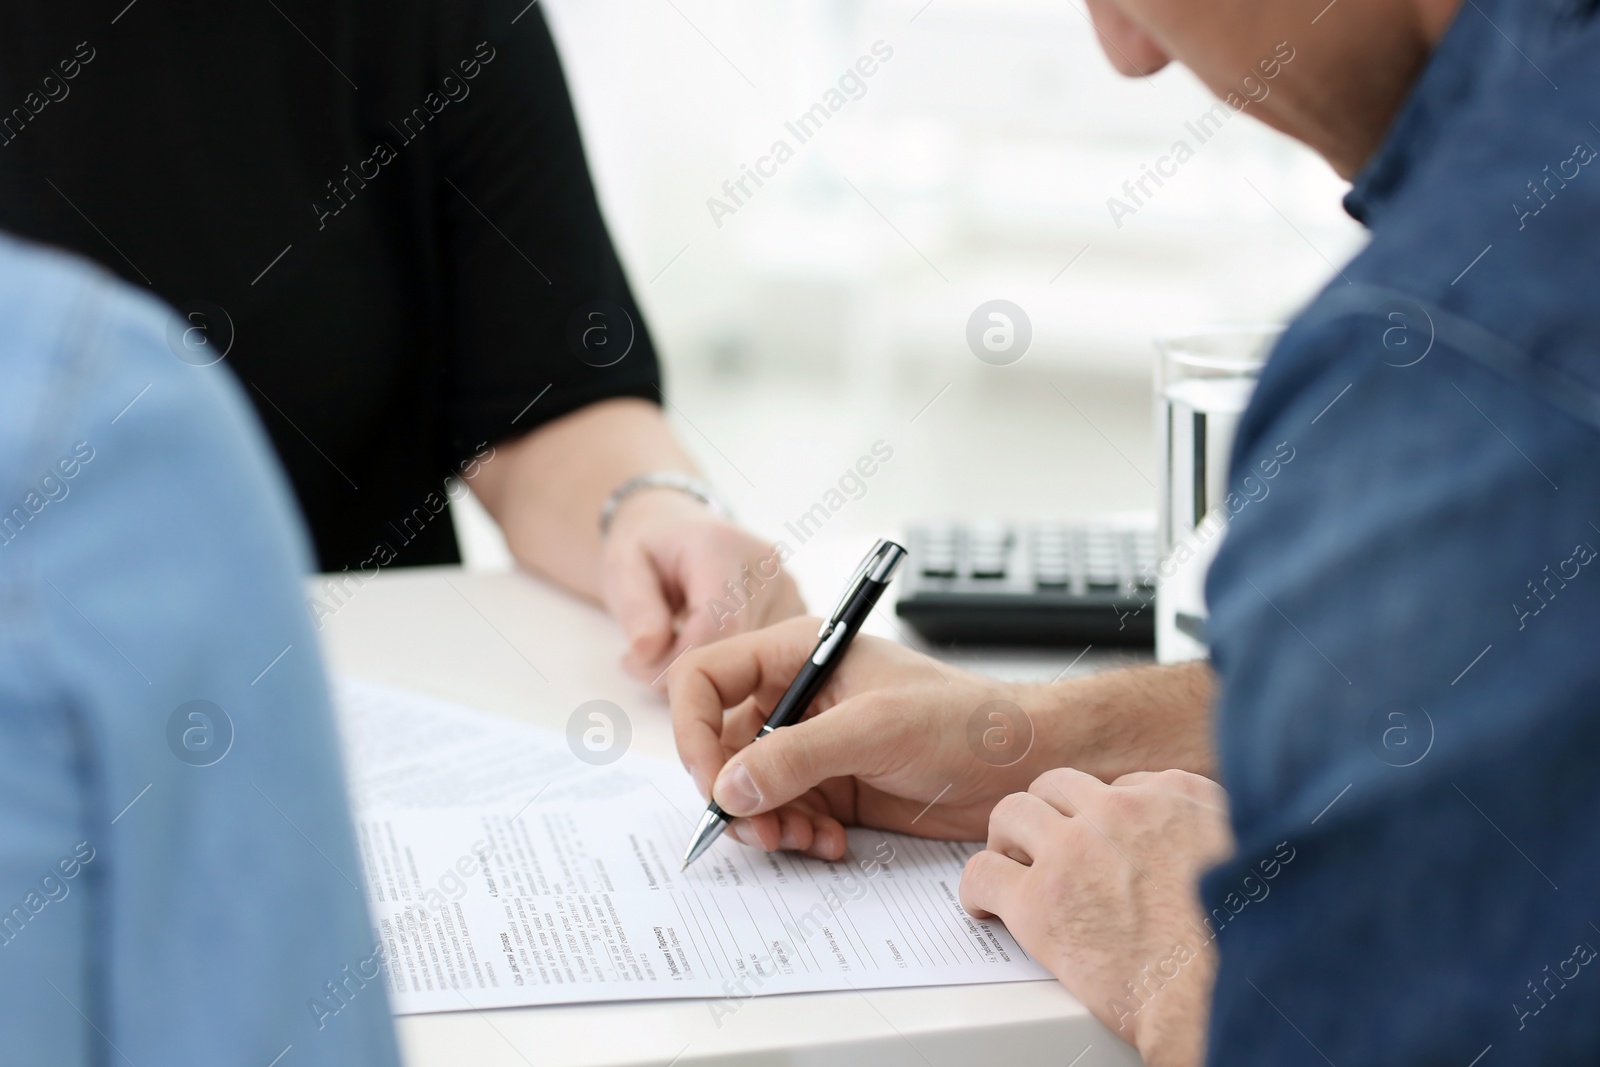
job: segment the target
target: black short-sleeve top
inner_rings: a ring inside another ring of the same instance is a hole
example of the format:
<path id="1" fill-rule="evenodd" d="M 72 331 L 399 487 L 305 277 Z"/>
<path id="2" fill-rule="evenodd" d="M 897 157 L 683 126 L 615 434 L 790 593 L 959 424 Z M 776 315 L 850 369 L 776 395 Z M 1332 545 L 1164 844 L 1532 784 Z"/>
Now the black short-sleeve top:
<path id="1" fill-rule="evenodd" d="M 0 227 L 77 251 L 171 302 L 185 317 L 171 339 L 175 356 L 200 367 L 220 355 L 250 396 L 286 467 L 326 570 L 458 560 L 444 480 L 475 454 L 597 400 L 622 396 L 657 397 L 658 362 L 600 215 L 557 54 L 537 6 L 496 0 L 278 0 L 217 4 L 188 0 L 24 0 L 8 5 L 0 41 Z"/>

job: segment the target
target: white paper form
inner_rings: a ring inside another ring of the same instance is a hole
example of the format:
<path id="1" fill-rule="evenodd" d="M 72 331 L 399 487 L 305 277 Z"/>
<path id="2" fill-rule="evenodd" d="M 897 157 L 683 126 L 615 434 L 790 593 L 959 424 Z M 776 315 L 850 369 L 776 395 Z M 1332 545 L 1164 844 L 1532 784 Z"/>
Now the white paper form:
<path id="1" fill-rule="evenodd" d="M 447 722 L 458 709 L 410 694 L 345 683 L 338 692 L 365 722 L 345 730 L 353 762 L 368 759 L 368 774 L 358 776 L 357 830 L 371 913 L 382 945 L 392 1000 L 398 1014 L 551 1003 L 683 997 L 730 999 L 781 992 L 1048 979 L 998 922 L 973 920 L 960 906 L 956 890 L 965 860 L 980 847 L 856 829 L 846 859 L 831 864 L 786 853 L 767 854 L 724 838 L 684 874 L 678 860 L 703 805 L 680 768 L 632 753 L 615 768 L 592 768 L 575 758 L 560 735 L 463 709 L 452 732 Z M 441 787 L 451 769 L 498 768 L 471 789 Z M 406 730 L 427 741 L 432 774 L 424 774 L 399 737 Z M 508 772 L 519 764 L 540 769 L 538 785 Z M 379 755 L 411 787 L 384 781 Z M 390 736 L 384 744 L 354 740 L 364 733 Z M 471 802 L 437 803 L 471 792 Z"/>
<path id="2" fill-rule="evenodd" d="M 622 795 L 652 780 L 678 789 L 686 778 L 680 769 L 634 752 L 615 765 L 598 767 L 579 761 L 557 733 L 414 692 L 387 687 L 346 676 L 335 678 L 334 697 L 352 805 L 357 811 L 374 806 L 427 809 L 467 805 L 524 804 L 539 795 L 553 802 Z"/>

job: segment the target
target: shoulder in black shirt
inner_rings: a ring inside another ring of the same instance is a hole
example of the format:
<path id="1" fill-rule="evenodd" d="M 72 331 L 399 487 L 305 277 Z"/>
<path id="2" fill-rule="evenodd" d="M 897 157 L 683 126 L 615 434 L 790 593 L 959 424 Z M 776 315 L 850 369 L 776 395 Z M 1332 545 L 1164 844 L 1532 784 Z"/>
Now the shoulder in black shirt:
<path id="1" fill-rule="evenodd" d="M 599 213 L 555 48 L 538 9 L 494 0 L 469 3 L 279 0 L 273 4 L 26 0 L 8 5 L 0 46 L 0 227 L 90 256 L 135 284 L 149 286 L 188 317 L 173 336 L 175 354 L 200 367 L 222 353 L 256 405 L 309 520 L 322 568 L 453 562 L 459 558 L 445 499 L 445 478 L 484 449 L 597 400 L 618 396 L 657 397 L 656 357 Z"/>

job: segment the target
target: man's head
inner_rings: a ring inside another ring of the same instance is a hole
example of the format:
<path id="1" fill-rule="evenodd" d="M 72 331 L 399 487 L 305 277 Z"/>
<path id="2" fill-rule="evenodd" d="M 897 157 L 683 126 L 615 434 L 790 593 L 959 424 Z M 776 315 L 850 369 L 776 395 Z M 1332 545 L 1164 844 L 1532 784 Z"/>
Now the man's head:
<path id="1" fill-rule="evenodd" d="M 1255 117 L 1309 145 L 1323 155 L 1340 175 L 1349 179 L 1372 155 L 1432 50 L 1463 0 L 1287 0 L 1086 0 L 1103 49 L 1117 71 L 1130 76 L 1149 75 L 1174 60 L 1189 68 L 1217 95 L 1253 98 L 1244 79 L 1261 79 L 1262 65 L 1282 58 L 1281 44 L 1296 57 L 1275 75 L 1270 92 L 1250 106 Z"/>

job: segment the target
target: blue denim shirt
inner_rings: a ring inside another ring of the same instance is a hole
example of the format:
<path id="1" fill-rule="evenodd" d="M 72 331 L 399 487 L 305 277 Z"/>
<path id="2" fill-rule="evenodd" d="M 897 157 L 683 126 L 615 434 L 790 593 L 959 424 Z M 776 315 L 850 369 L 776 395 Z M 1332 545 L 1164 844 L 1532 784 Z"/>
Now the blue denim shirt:
<path id="1" fill-rule="evenodd" d="M 1464 4 L 1376 155 L 1357 178 L 1346 206 L 1371 228 L 1371 243 L 1289 327 L 1269 362 L 1236 441 L 1232 477 L 1238 481 L 1287 441 L 1297 457 L 1234 522 L 1208 578 L 1221 762 L 1240 852 L 1205 880 L 1202 893 L 1221 958 L 1209 1047 L 1211 1064 L 1455 1064 L 1600 1063 L 1600 497 L 1600 32 L 1588 1 L 1475 0 Z"/>
<path id="2" fill-rule="evenodd" d="M 285 484 L 241 395 L 224 366 L 201 367 L 171 312 L 81 262 L 0 238 L 0 590 L 0 1064 L 28 1065 L 393 1065 L 398 1058 L 362 894 L 322 667 L 298 585 L 309 557 Z"/>

